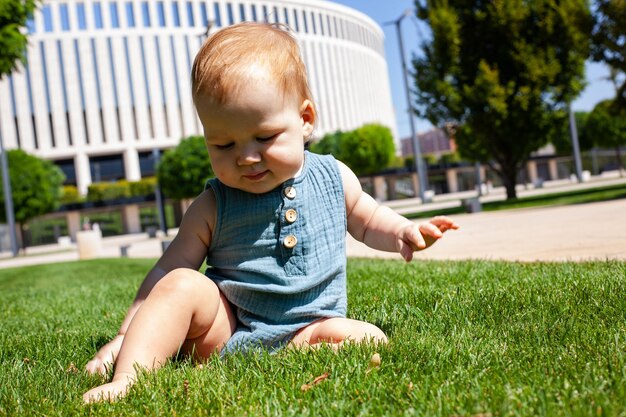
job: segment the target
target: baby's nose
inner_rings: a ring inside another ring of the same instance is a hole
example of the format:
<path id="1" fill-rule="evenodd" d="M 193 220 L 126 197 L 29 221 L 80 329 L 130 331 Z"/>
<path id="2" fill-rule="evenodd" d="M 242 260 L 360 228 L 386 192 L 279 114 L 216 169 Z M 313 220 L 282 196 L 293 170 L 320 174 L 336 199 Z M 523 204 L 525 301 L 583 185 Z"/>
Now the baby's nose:
<path id="1" fill-rule="evenodd" d="M 238 159 L 238 165 L 249 165 L 257 163 L 261 160 L 261 154 L 258 149 L 254 146 L 249 146 L 242 149 Z"/>

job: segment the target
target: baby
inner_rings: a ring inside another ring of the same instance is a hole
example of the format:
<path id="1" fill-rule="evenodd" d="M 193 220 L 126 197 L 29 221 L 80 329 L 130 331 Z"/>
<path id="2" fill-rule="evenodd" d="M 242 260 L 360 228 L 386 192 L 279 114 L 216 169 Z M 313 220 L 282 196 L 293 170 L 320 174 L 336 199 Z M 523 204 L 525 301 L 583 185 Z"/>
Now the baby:
<path id="1" fill-rule="evenodd" d="M 441 216 L 417 225 L 378 203 L 363 191 L 354 172 L 331 156 L 321 156 L 305 151 L 305 144 L 315 128 L 316 112 L 297 43 L 287 31 L 273 24 L 244 23 L 224 28 L 207 39 L 195 59 L 192 71 L 193 97 L 216 178 L 209 181 L 205 191 L 192 203 L 181 223 L 177 236 L 143 281 L 116 337 L 104 346 L 87 365 L 87 371 L 104 373 L 109 366 L 116 365 L 112 381 L 84 393 L 85 402 L 119 398 L 137 379 L 137 369 L 154 370 L 180 351 L 202 361 L 210 355 L 259 348 L 274 350 L 285 346 L 306 347 L 325 343 L 338 346 L 347 341 L 387 342 L 384 332 L 373 324 L 347 318 L 345 232 L 375 249 L 399 252 L 406 261 L 411 261 L 414 252 L 430 246 L 448 230 L 459 228 L 451 219 Z M 197 271 L 206 257 L 208 267 L 204 275 Z"/>

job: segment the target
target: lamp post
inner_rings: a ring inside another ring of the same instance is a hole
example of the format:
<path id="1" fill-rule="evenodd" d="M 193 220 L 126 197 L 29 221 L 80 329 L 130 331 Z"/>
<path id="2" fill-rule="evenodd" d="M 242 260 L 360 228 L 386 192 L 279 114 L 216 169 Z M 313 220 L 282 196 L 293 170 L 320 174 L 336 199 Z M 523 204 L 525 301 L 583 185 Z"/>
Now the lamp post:
<path id="1" fill-rule="evenodd" d="M 577 128 L 574 114 L 570 106 L 568 106 L 569 120 L 569 124 L 572 143 L 573 153 L 575 165 L 576 176 L 579 183 L 583 182 L 582 170 L 582 166 L 578 136 Z"/>
<path id="2" fill-rule="evenodd" d="M 426 197 L 425 193 L 427 186 L 427 182 L 426 171 L 423 165 L 421 150 L 418 138 L 416 134 L 413 115 L 413 108 L 411 100 L 411 96 L 409 87 L 408 74 L 405 56 L 403 40 L 401 29 L 401 23 L 403 19 L 413 13 L 413 9 L 407 9 L 399 18 L 394 21 L 385 23 L 385 25 L 393 24 L 395 25 L 398 38 L 403 76 L 404 85 L 407 103 L 407 113 L 408 111 L 412 148 L 413 146 L 415 168 L 418 176 L 419 186 L 419 196 L 423 204 L 431 200 Z"/>

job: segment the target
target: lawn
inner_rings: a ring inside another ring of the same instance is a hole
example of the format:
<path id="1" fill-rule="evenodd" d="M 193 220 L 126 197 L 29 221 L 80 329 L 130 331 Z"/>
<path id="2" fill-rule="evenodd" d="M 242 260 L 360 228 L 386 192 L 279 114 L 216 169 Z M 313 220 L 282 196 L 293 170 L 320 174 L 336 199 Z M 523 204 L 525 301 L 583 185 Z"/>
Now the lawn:
<path id="1" fill-rule="evenodd" d="M 156 373 L 145 375 L 122 402 L 82 406 L 81 394 L 104 380 L 81 372 L 83 367 L 98 347 L 114 335 L 151 260 L 112 259 L 0 270 L 0 415 L 120 415 L 329 416 L 352 415 L 396 416 L 414 415 L 433 416 L 535 416 L 613 416 L 624 415 L 626 403 L 626 263 L 613 261 L 578 263 L 516 263 L 479 261 L 403 263 L 399 261 L 359 260 L 349 261 L 349 316 L 373 322 L 387 333 L 391 342 L 386 346 L 349 346 L 336 353 L 326 349 L 313 352 L 282 351 L 274 355 L 262 354 L 216 358 L 200 367 L 184 359 L 173 361 Z M 370 366 L 370 358 L 377 352 L 381 358 L 380 366 Z"/>
<path id="2" fill-rule="evenodd" d="M 520 197 L 520 198 L 488 202 L 482 203 L 482 211 L 492 211 L 523 208 L 557 206 L 576 204 L 582 204 L 603 201 L 607 201 L 626 198 L 626 184 L 616 184 L 618 185 L 601 186 L 572 191 L 568 191 L 556 192 L 534 196 Z M 429 218 L 438 215 L 452 215 L 466 212 L 465 206 L 461 204 L 458 206 L 434 210 L 428 210 L 415 213 L 405 214 L 409 218 Z"/>

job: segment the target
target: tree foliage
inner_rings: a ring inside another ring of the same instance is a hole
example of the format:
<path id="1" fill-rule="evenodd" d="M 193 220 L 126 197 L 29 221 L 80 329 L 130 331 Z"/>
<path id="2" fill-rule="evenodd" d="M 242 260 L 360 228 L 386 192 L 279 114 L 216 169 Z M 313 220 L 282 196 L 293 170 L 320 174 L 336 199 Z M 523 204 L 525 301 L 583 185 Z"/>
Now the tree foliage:
<path id="1" fill-rule="evenodd" d="M 214 175 L 208 155 L 204 139 L 202 136 L 192 136 L 182 140 L 176 148 L 166 151 L 161 159 L 157 169 L 157 175 L 159 183 L 165 196 L 176 199 L 194 198 L 202 192 L 206 181 Z"/>
<path id="2" fill-rule="evenodd" d="M 15 221 L 23 225 L 33 218 L 52 211 L 58 207 L 62 193 L 62 185 L 65 178 L 61 170 L 51 162 L 28 154 L 22 150 L 9 150 L 7 154 L 10 182 L 12 192 Z M 6 215 L 4 202 L 3 183 L 0 181 L 0 218 L 6 222 Z"/>
<path id="3" fill-rule="evenodd" d="M 27 36 L 23 30 L 28 18 L 32 15 L 37 5 L 38 1 L 34 0 L 0 0 L 0 78 L 13 72 L 20 61 L 24 62 L 27 43 Z"/>
<path id="4" fill-rule="evenodd" d="M 587 112 L 575 112 L 574 116 L 577 130 L 579 145 L 579 149 L 582 151 L 589 150 L 595 146 L 593 139 L 593 132 L 588 131 L 586 128 L 587 120 L 589 113 Z M 573 153 L 572 138 L 569 124 L 569 120 L 564 122 L 560 132 L 554 135 L 551 141 L 555 147 L 558 154 L 565 155 L 570 155 Z"/>
<path id="5" fill-rule="evenodd" d="M 620 170 L 623 168 L 620 147 L 626 145 L 626 109 L 617 105 L 618 100 L 605 100 L 597 104 L 589 114 L 586 121 L 584 130 L 586 135 L 593 137 L 593 141 L 596 146 L 610 148 L 615 148 L 617 160 Z"/>
<path id="6" fill-rule="evenodd" d="M 626 110 L 626 1 L 622 0 L 595 0 L 594 5 L 594 24 L 592 36 L 591 53 L 592 59 L 599 62 L 603 62 L 610 66 L 611 70 L 611 76 L 616 88 L 616 105 Z M 620 74 L 622 77 L 621 81 L 618 81 Z"/>
<path id="7" fill-rule="evenodd" d="M 489 164 L 500 176 L 507 190 L 507 198 L 516 197 L 515 186 L 518 173 L 533 151 L 547 143 L 555 133 L 561 131 L 567 117 L 567 105 L 582 90 L 584 82 L 584 62 L 587 57 L 591 23 L 589 7 L 584 0 L 514 0 L 497 0 L 486 2 L 478 0 L 428 0 L 423 4 L 416 0 L 418 18 L 427 23 L 432 31 L 432 38 L 422 41 L 423 56 L 414 58 L 417 113 L 439 126 L 454 126 L 456 140 L 461 154 L 466 158 Z"/>
<path id="8" fill-rule="evenodd" d="M 331 154 L 343 162 L 354 171 L 356 175 L 369 175 L 387 168 L 394 159 L 395 147 L 391 131 L 387 127 L 377 124 L 367 124 L 359 128 L 348 132 L 337 131 L 326 135 L 318 142 L 311 145 L 311 151 L 322 154 Z"/>

